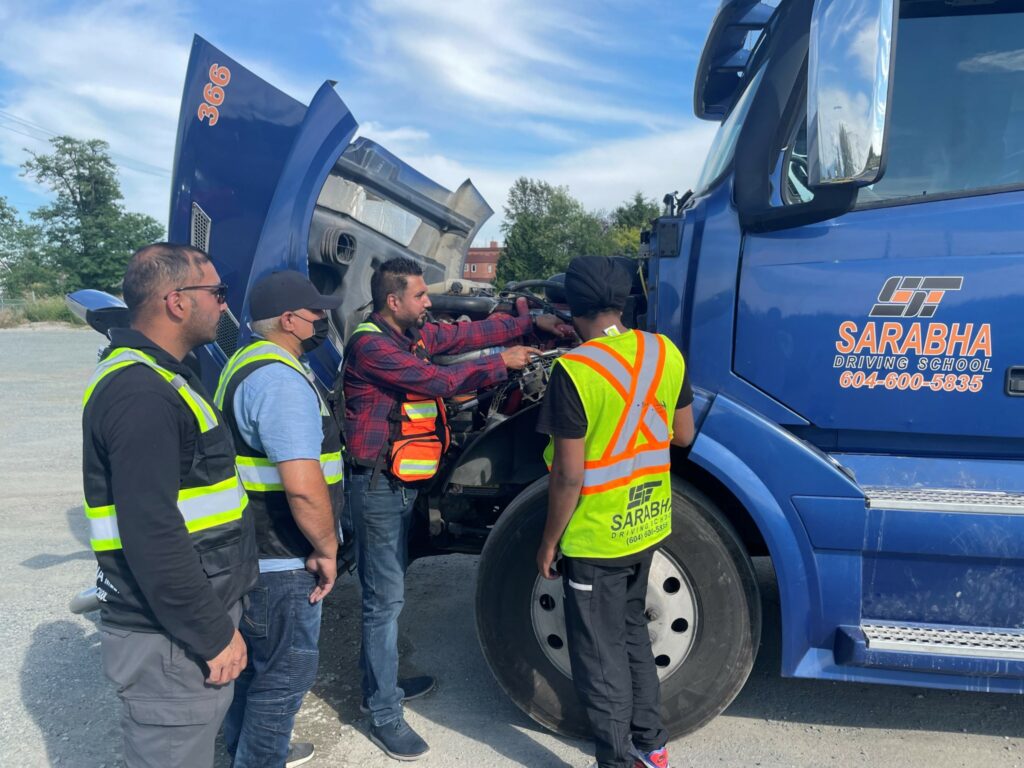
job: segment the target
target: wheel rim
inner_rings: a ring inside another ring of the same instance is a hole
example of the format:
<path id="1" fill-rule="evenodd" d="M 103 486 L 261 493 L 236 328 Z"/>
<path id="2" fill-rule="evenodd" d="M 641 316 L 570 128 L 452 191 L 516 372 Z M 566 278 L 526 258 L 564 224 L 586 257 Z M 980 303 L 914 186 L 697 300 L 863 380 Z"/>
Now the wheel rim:
<path id="1" fill-rule="evenodd" d="M 682 665 L 689 653 L 696 635 L 698 616 L 693 588 L 686 574 L 672 556 L 662 550 L 657 550 L 653 557 L 648 583 L 646 607 L 651 644 L 660 680 L 669 677 Z M 531 619 L 536 640 L 544 653 L 554 666 L 567 677 L 571 677 L 564 613 L 563 583 L 561 579 L 549 580 L 537 576 L 531 598 Z"/>

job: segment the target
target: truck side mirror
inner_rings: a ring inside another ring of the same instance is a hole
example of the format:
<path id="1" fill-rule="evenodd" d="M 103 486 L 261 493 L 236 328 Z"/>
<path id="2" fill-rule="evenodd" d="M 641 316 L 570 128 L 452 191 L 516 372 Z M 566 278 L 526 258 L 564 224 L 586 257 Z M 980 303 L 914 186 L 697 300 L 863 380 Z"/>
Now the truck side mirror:
<path id="1" fill-rule="evenodd" d="M 861 187 L 876 183 L 884 174 L 888 116 L 892 91 L 896 24 L 899 0 L 815 0 L 810 28 L 807 101 L 808 148 L 808 179 L 811 187 L 842 185 Z"/>

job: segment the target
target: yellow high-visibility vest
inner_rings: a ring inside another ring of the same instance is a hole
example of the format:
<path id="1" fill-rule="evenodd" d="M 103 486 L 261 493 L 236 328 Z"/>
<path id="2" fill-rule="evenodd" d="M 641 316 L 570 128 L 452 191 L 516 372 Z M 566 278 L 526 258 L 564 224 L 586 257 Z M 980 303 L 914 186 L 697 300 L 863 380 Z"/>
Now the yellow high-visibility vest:
<path id="1" fill-rule="evenodd" d="M 249 366 L 266 361 L 278 362 L 288 366 L 305 378 L 307 373 L 300 363 L 286 350 L 274 343 L 258 338 L 248 345 L 237 350 L 222 370 L 214 397 L 215 406 L 224 411 L 232 405 L 225 403 L 225 396 L 233 378 Z M 283 491 L 284 487 L 277 465 L 264 455 L 244 455 L 240 452 L 236 459 L 239 475 L 247 492 Z M 343 481 L 343 460 L 341 447 L 331 444 L 336 450 L 323 451 L 320 455 L 320 463 L 325 482 L 329 487 Z M 320 392 L 310 383 L 318 400 L 321 418 L 329 418 L 330 411 Z"/>
<path id="2" fill-rule="evenodd" d="M 577 507 L 560 541 L 561 552 L 568 557 L 616 558 L 642 551 L 668 536 L 671 531 L 670 447 L 673 417 L 684 377 L 685 363 L 679 350 L 666 337 L 637 330 L 618 335 L 595 338 L 559 358 L 555 365 L 561 365 L 576 387 L 587 418 L 583 487 Z M 544 454 L 550 470 L 554 443 L 551 439 Z"/>

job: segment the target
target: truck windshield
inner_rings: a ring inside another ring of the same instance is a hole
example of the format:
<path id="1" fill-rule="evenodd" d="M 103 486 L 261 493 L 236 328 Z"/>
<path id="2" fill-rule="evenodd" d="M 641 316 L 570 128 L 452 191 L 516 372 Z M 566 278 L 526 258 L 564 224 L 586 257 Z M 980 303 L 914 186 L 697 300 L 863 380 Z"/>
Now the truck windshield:
<path id="1" fill-rule="evenodd" d="M 737 101 L 729 115 L 722 124 L 713 141 L 700 176 L 695 186 L 695 195 L 701 195 L 708 191 L 730 165 L 734 155 L 738 139 L 754 96 L 758 89 L 765 70 L 765 61 L 761 65 Z"/>
<path id="2" fill-rule="evenodd" d="M 898 32 L 895 77 L 887 169 L 881 181 L 859 193 L 859 203 L 927 195 L 955 193 L 1024 183 L 1024 12 L 1009 13 L 981 13 L 901 19 Z"/>
<path id="3" fill-rule="evenodd" d="M 886 169 L 882 180 L 858 193 L 858 207 L 939 195 L 964 195 L 982 190 L 1024 186 L 1024 11 L 1010 3 L 997 4 L 1015 8 L 1010 12 L 994 12 L 990 5 L 952 13 L 949 7 L 934 3 L 909 3 L 899 22 Z M 807 185 L 806 150 L 806 125 L 801 123 L 794 137 L 784 186 L 786 203 L 806 202 L 814 196 Z"/>

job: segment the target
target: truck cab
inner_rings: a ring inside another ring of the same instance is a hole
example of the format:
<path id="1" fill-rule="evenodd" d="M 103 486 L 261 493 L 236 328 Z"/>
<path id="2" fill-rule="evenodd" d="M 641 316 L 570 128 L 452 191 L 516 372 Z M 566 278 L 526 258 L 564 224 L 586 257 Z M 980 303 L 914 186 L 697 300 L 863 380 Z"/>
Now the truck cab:
<path id="1" fill-rule="evenodd" d="M 695 391 L 696 440 L 688 451 L 673 449 L 673 532 L 655 555 L 648 591 L 649 630 L 660 675 L 664 721 L 673 736 L 693 731 L 722 711 L 742 688 L 760 645 L 761 603 L 752 558 L 768 556 L 778 579 L 784 676 L 1024 693 L 1024 326 L 1015 314 L 1024 296 L 1024 5 L 1008 0 L 723 0 L 707 39 L 694 86 L 694 112 L 721 124 L 693 193 L 672 200 L 644 236 L 627 323 L 668 336 L 684 351 Z M 281 268 L 304 270 L 322 291 L 344 297 L 331 319 L 331 337 L 311 362 L 324 383 L 333 385 L 346 340 L 367 309 L 371 271 L 390 255 L 408 255 L 423 264 L 435 307 L 448 320 L 506 311 L 520 294 L 542 307 L 563 311 L 565 297 L 553 275 L 488 291 L 458 285 L 466 249 L 492 210 L 469 182 L 447 191 L 368 138 L 354 139 L 357 122 L 328 81 L 307 107 L 271 86 L 201 38 L 195 39 L 185 83 L 176 151 L 169 234 L 208 252 L 231 291 L 217 341 L 199 350 L 195 363 L 211 384 L 229 355 L 248 339 L 248 290 L 264 273 Z M 498 684 L 534 720 L 568 734 L 586 733 L 586 719 L 571 685 L 560 584 L 539 578 L 533 558 L 546 514 L 547 482 L 535 412 L 558 347 L 497 390 L 449 404 L 459 435 L 436 480 L 417 500 L 412 553 L 480 552 L 475 618 L 481 646 Z M 86 291 L 69 300 L 104 328 L 113 323 L 113 302 Z"/>
<path id="2" fill-rule="evenodd" d="M 695 88 L 695 114 L 722 123 L 694 191 L 678 211 L 657 221 L 647 244 L 652 284 L 649 326 L 680 341 L 703 400 L 700 433 L 687 459 L 724 486 L 723 505 L 750 552 L 763 546 L 775 566 L 781 595 L 784 675 L 1020 693 L 1024 674 L 1024 552 L 1018 544 L 1024 531 L 1024 328 L 1016 315 L 1024 290 L 1024 10 L 1020 2 L 790 2 L 723 2 L 704 50 Z"/>

